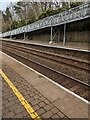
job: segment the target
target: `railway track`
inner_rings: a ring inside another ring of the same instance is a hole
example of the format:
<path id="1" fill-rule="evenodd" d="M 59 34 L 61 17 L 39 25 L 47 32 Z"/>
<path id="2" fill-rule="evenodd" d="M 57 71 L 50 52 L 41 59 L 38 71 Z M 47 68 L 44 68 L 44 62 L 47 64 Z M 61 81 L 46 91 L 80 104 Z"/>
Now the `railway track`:
<path id="1" fill-rule="evenodd" d="M 39 50 L 48 52 L 61 55 L 68 56 L 72 58 L 76 59 L 80 60 L 79 59 L 83 61 L 84 60 L 88 61 L 86 60 L 88 60 L 88 55 L 89 57 L 90 52 L 86 50 L 82 50 L 71 48 L 59 47 L 46 45 L 36 44 L 32 43 L 34 44 L 30 43 L 23 42 L 25 43 L 18 41 L 20 42 L 16 41 L 5 41 L 5 40 L 1 43 L 5 45 L 6 44 L 23 46 L 24 47 L 32 48 L 36 50 Z"/>
<path id="2" fill-rule="evenodd" d="M 3 44 L 3 48 L 2 50 L 6 53 L 22 62 L 27 65 L 31 67 L 41 73 L 50 78 L 56 82 L 70 90 L 87 100 L 89 100 L 88 95 L 88 91 L 90 86 L 86 80 L 81 80 L 74 77 L 63 72 L 62 73 L 59 69 L 61 67 L 58 67 L 58 69 L 57 69 L 56 69 L 58 65 L 61 64 L 63 64 L 71 68 L 76 69 L 76 71 L 81 71 L 81 70 L 86 73 L 90 70 L 87 68 L 88 62 L 87 60 L 83 60 L 83 63 L 80 59 L 78 60 L 76 61 L 76 58 L 75 60 L 68 57 L 64 58 L 64 57 L 65 56 L 60 56 L 59 54 L 55 54 L 53 55 L 52 51 L 50 55 L 50 51 L 48 52 L 43 50 L 43 51 L 36 49 L 35 51 L 35 48 L 29 48 L 25 46 L 20 45 L 22 46 L 11 44 L 13 45 L 9 44 Z M 78 62 L 78 64 L 84 64 L 83 67 L 79 65 L 76 65 L 75 66 L 75 62 L 79 61 Z M 71 63 L 74 63 L 74 64 L 69 65 L 71 64 L 70 63 L 71 60 L 72 61 Z M 68 62 L 66 60 L 64 62 L 64 59 L 65 59 L 69 60 L 68 61 Z M 61 60 L 60 62 L 60 58 L 62 60 L 63 58 L 63 63 Z M 56 63 L 57 64 L 56 68 L 55 68 Z M 50 64 L 51 62 L 52 66 Z M 66 64 L 68 63 L 69 62 L 69 64 Z M 53 65 L 54 67 L 52 67 Z M 79 63 L 80 62 L 82 63 Z"/>
<path id="3" fill-rule="evenodd" d="M 47 52 L 40 50 L 38 50 L 31 48 L 26 47 L 15 45 L 10 46 L 12 45 L 4 45 L 11 48 L 15 48 L 16 50 L 16 48 L 21 51 L 23 52 L 27 52 L 25 53 L 36 55 L 36 56 L 46 58 L 60 63 L 74 67 L 78 69 L 83 70 L 90 71 L 90 67 L 89 69 L 88 66 L 89 62 L 87 60 L 83 60 L 83 62 L 81 59 L 77 59 L 69 57 L 67 57 L 63 55 L 50 53 L 51 52 Z"/>
<path id="4" fill-rule="evenodd" d="M 26 56 L 32 58 L 32 59 L 44 64 L 45 64 L 45 65 L 57 70 L 57 71 L 62 72 L 65 74 L 66 74 L 80 80 L 85 82 L 88 83 L 88 79 L 89 75 L 88 74 L 90 71 L 89 67 L 88 67 L 90 64 L 88 61 L 89 60 L 84 60 L 73 58 L 70 56 L 70 57 L 63 55 L 63 56 L 60 54 L 53 53 L 47 52 L 43 50 L 33 49 L 34 48 L 29 48 L 29 46 L 27 47 L 21 45 L 20 47 L 20 45 L 8 44 L 9 45 L 4 44 L 5 47 L 7 47 L 6 49 L 10 48 L 13 49 L 13 50 L 18 52 L 18 51 L 22 52 L 19 54 L 24 54 Z"/>

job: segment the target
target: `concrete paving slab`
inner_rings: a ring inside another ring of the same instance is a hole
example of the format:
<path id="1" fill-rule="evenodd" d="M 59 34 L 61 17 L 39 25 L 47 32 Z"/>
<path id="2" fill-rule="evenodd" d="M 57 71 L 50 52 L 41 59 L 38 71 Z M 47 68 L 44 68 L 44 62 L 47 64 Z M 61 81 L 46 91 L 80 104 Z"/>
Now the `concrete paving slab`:
<path id="1" fill-rule="evenodd" d="M 43 93 L 41 94 L 44 94 L 46 98 L 47 98 L 52 102 L 56 100 L 65 96 L 66 96 L 67 93 L 64 91 L 58 88 L 58 87 L 51 83 L 47 81 L 48 82 L 44 82 L 39 84 L 34 87 L 41 92 Z"/>
<path id="2" fill-rule="evenodd" d="M 53 104 L 57 107 L 68 116 L 71 118 L 88 118 L 88 105 L 82 104 L 79 103 L 81 102 L 77 102 L 76 99 L 74 99 L 71 97 L 67 95 L 67 96 L 64 97 L 54 102 Z"/>

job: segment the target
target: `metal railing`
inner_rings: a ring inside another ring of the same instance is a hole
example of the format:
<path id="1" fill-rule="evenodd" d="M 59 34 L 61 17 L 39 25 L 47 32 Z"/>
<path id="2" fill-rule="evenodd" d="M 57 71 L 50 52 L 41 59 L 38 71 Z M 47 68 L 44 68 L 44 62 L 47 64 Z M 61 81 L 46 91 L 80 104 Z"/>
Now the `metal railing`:
<path id="1" fill-rule="evenodd" d="M 25 33 L 41 29 L 53 26 L 57 26 L 63 24 L 73 22 L 79 20 L 85 19 L 90 17 L 90 1 L 86 3 L 74 8 L 68 10 L 58 14 L 56 14 L 52 16 L 47 17 L 43 19 L 37 21 L 31 24 L 15 29 L 4 33 L 0 35 L 0 37 L 4 37 L 12 35 L 16 35 L 22 33 L 26 32 Z"/>

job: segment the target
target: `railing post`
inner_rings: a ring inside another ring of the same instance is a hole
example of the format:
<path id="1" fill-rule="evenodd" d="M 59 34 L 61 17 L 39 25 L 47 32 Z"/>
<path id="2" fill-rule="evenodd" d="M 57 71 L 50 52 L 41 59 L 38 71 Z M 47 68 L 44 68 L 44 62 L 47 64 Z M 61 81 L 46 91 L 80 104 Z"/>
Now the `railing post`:
<path id="1" fill-rule="evenodd" d="M 63 45 L 65 45 L 66 41 L 66 22 L 64 25 L 64 34 L 63 41 Z"/>

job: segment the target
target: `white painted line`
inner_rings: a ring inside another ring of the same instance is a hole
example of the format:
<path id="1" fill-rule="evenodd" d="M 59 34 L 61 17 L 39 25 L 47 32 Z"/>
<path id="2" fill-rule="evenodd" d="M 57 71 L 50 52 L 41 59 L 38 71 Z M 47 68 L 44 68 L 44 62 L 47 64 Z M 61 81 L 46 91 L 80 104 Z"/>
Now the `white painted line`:
<path id="1" fill-rule="evenodd" d="M 45 78 L 49 81 L 57 86 L 62 89 L 74 96 L 88 104 L 90 104 L 90 102 L 87 100 L 83 98 L 71 91 L 57 83 L 52 80 L 44 75 L 40 73 L 26 65 L 21 62 L 10 56 L 5 53 L 4 54 L 1 50 L 0 52 L 7 56 L 13 60 L 15 60 L 17 62 L 21 64 L 32 71 L 38 74 L 39 75 L 40 75 Z"/>
<path id="2" fill-rule="evenodd" d="M 38 43 L 27 43 L 30 44 L 42 46 L 50 47 L 63 49 L 69 50 L 73 50 L 85 52 L 90 52 L 89 50 L 80 49 L 68 47 L 69 46 L 65 47 L 64 47 L 56 45 L 57 46 L 53 45 L 46 44 Z M 26 42 L 25 41 L 25 43 L 26 43 Z"/>

